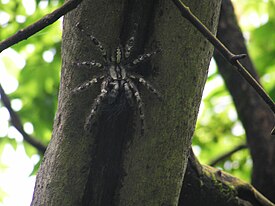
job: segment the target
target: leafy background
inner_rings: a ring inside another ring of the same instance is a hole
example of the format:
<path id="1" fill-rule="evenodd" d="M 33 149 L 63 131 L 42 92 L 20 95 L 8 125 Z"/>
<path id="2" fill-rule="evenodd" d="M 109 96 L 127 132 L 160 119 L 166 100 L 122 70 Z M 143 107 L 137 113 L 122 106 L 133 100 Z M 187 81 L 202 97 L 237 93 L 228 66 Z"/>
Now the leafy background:
<path id="1" fill-rule="evenodd" d="M 56 109 L 61 65 L 61 37 L 62 19 L 47 28 L 26 40 L 0 53 L 0 83 L 8 94 L 14 108 L 20 116 L 26 131 L 46 145 L 50 140 L 53 122 Z M 202 163 L 208 164 L 214 159 L 225 152 L 245 143 L 245 134 L 237 115 L 230 95 L 226 89 L 223 81 L 216 68 L 214 60 L 210 67 L 208 80 L 205 88 L 198 121 L 193 141 L 193 148 Z M 29 205 L 34 184 L 35 176 L 42 157 L 35 148 L 24 142 L 22 137 L 9 122 L 9 114 L 0 102 L 0 205 Z M 250 54 L 261 78 L 261 83 L 274 100 L 275 94 L 275 57 L 275 35 L 274 31 L 275 25 L 275 0 L 259 0 L 255 1 L 243 0 L 233 1 L 239 22 L 244 32 Z M 61 5 L 64 1 L 52 0 L 0 0 L 0 40 L 4 40 L 20 29 L 24 28 Z M 249 182 L 252 163 L 248 150 L 244 149 L 236 153 L 227 159 L 221 162 L 216 166 Z"/>

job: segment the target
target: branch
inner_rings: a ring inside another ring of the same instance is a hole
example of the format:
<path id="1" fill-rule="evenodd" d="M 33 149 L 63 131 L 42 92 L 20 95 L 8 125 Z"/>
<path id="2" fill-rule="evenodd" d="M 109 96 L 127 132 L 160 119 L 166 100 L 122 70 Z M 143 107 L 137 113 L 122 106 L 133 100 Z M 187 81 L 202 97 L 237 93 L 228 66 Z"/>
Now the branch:
<path id="1" fill-rule="evenodd" d="M 46 150 L 46 146 L 43 145 L 33 137 L 29 136 L 25 131 L 23 128 L 21 121 L 19 117 L 13 109 L 12 109 L 10 101 L 8 97 L 5 93 L 1 85 L 0 83 L 0 89 L 1 101 L 2 101 L 4 106 L 6 107 L 9 112 L 11 120 L 12 125 L 22 134 L 24 140 L 34 147 L 43 154 Z"/>
<path id="2" fill-rule="evenodd" d="M 226 59 L 228 61 L 234 66 L 238 69 L 237 70 L 241 75 L 257 92 L 271 109 L 275 114 L 275 105 L 273 101 L 260 85 L 251 75 L 242 65 L 239 61 L 241 59 L 245 57 L 247 55 L 243 54 L 236 55 L 230 52 L 216 37 L 210 32 L 206 26 L 202 24 L 198 18 L 191 12 L 189 8 L 182 3 L 181 0 L 173 0 L 174 3 L 180 11 L 183 17 L 185 18 L 203 34 L 214 46 Z"/>
<path id="3" fill-rule="evenodd" d="M 210 166 L 214 166 L 219 162 L 225 159 L 226 159 L 235 153 L 243 149 L 247 148 L 247 145 L 246 144 L 242 144 L 238 146 L 229 151 L 218 157 L 212 161 L 211 160 Z"/>
<path id="4" fill-rule="evenodd" d="M 206 165 L 201 165 L 191 150 L 184 180 L 180 195 L 179 202 L 178 206 L 190 205 L 195 206 L 208 205 L 231 206 L 275 206 L 272 202 L 271 202 L 259 192 L 251 185 L 229 174 L 222 171 Z"/>
<path id="5" fill-rule="evenodd" d="M 51 13 L 45 16 L 33 24 L 29 26 L 24 29 L 20 30 L 15 34 L 7 39 L 1 42 L 0 43 L 0 53 L 4 50 L 17 43 L 28 38 L 46 27 L 51 24 L 58 20 L 59 18 L 75 8 L 83 1 L 81 0 L 70 0 L 65 3 L 62 6 Z"/>

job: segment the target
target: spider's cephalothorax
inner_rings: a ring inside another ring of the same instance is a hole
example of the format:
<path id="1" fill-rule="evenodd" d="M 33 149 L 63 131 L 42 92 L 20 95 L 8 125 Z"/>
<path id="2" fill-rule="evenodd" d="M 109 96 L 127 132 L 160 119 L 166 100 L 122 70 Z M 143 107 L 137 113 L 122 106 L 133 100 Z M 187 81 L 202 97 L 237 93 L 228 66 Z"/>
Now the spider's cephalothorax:
<path id="1" fill-rule="evenodd" d="M 93 60 L 76 63 L 77 66 L 87 66 L 101 68 L 104 72 L 104 74 L 96 76 L 74 89 L 74 92 L 78 92 L 83 91 L 90 87 L 95 83 L 102 80 L 101 87 L 101 91 L 99 95 L 95 98 L 90 114 L 87 119 L 86 128 L 90 128 L 100 105 L 104 99 L 108 99 L 109 104 L 113 103 L 121 92 L 124 92 L 126 98 L 130 105 L 136 102 L 141 123 L 141 133 L 144 134 L 144 111 L 143 102 L 141 98 L 140 93 L 136 86 L 135 82 L 139 82 L 158 97 L 160 98 L 160 95 L 156 89 L 140 75 L 133 72 L 134 68 L 135 68 L 141 63 L 149 59 L 159 51 L 155 51 L 148 53 L 143 54 L 132 60 L 130 59 L 131 51 L 134 45 L 134 35 L 126 43 L 125 47 L 119 46 L 116 49 L 110 57 L 108 57 L 106 49 L 103 46 L 93 35 L 86 34 L 100 51 L 103 57 L 104 63 L 100 63 Z M 77 23 L 77 27 L 83 32 L 85 31 Z"/>

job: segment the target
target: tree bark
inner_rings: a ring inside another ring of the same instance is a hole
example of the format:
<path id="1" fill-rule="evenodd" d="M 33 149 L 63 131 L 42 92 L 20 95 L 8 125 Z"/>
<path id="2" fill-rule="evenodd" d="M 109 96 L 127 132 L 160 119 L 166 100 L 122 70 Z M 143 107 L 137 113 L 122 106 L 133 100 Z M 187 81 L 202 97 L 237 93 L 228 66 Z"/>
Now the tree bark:
<path id="1" fill-rule="evenodd" d="M 255 91 L 238 73 L 217 51 L 214 56 L 218 66 L 218 68 L 233 98 L 236 109 L 237 109 L 238 115 L 245 129 L 247 138 L 247 144 L 250 150 L 253 162 L 252 183 L 259 191 L 272 201 L 275 202 L 275 137 L 270 135 L 274 122 L 274 116 L 272 112 Z M 217 36 L 231 51 L 237 54 L 247 53 L 245 42 L 235 16 L 233 7 L 230 0 L 223 0 L 220 19 Z M 252 62 L 248 55 L 247 59 L 241 60 L 243 64 L 256 79 L 259 80 Z"/>
<path id="2" fill-rule="evenodd" d="M 218 169 L 205 165 L 201 165 L 195 157 L 192 151 L 191 151 L 185 175 L 184 182 L 181 193 L 180 197 L 179 206 L 199 206 L 203 205 L 234 206 L 274 206 L 274 204 L 267 199 L 254 188 L 250 184 L 246 183 L 239 179 Z"/>
<path id="3" fill-rule="evenodd" d="M 214 49 L 195 28 L 185 20 L 181 16 L 171 1 L 104 0 L 93 1 L 84 1 L 76 10 L 65 16 L 64 23 L 62 53 L 62 68 L 58 110 L 56 116 L 52 139 L 46 152 L 37 177 L 32 205 L 117 205 L 126 206 L 133 205 L 137 206 L 142 205 L 177 205 L 188 158 L 188 154 L 203 90 L 207 75 L 207 69 Z M 153 50 L 157 46 L 163 51 L 154 57 L 150 63 L 142 65 L 139 72 L 161 92 L 164 99 L 160 102 L 140 84 L 139 89 L 144 103 L 146 127 L 144 136 L 140 136 L 140 126 L 136 106 L 132 108 L 128 106 L 123 99 L 119 99 L 117 105 L 103 104 L 95 125 L 90 134 L 83 129 L 85 121 L 95 97 L 99 94 L 99 87 L 95 86 L 85 93 L 73 95 L 72 90 L 79 84 L 95 75 L 99 71 L 82 68 L 75 68 L 74 62 L 94 60 L 100 60 L 101 56 L 89 39 L 75 27 L 78 21 L 86 31 L 91 33 L 112 50 L 120 43 L 124 43 L 130 36 L 136 22 L 138 26 L 137 33 L 137 42 L 135 46 L 134 55 Z M 215 32 L 219 12 L 220 2 L 212 0 L 205 2 L 189 0 L 185 2 L 211 30 Z"/>

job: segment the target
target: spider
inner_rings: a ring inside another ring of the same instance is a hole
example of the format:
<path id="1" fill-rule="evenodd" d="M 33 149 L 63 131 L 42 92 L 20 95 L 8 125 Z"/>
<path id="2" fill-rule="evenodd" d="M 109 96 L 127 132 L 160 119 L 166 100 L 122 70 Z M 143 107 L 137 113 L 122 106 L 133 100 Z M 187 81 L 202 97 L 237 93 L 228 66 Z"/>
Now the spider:
<path id="1" fill-rule="evenodd" d="M 102 81 L 101 86 L 101 91 L 99 95 L 95 98 L 92 106 L 90 114 L 87 119 L 85 126 L 86 129 L 90 129 L 90 128 L 97 113 L 100 105 L 102 104 L 103 100 L 108 99 L 108 103 L 111 104 L 113 103 L 121 92 L 124 92 L 126 98 L 129 104 L 129 105 L 133 105 L 134 101 L 135 100 L 138 111 L 139 116 L 141 125 L 141 134 L 144 135 L 144 120 L 145 118 L 143 102 L 139 91 L 135 83 L 138 82 L 143 85 L 151 92 L 161 99 L 161 96 L 157 90 L 146 80 L 140 75 L 132 71 L 137 67 L 137 66 L 144 62 L 148 60 L 160 50 L 153 51 L 149 53 L 145 53 L 132 60 L 129 58 L 134 45 L 135 37 L 132 35 L 123 48 L 120 44 L 117 48 L 116 48 L 112 55 L 108 56 L 106 50 L 100 41 L 92 35 L 85 32 L 82 28 L 78 22 L 76 27 L 87 36 L 90 38 L 93 43 L 101 53 L 101 54 L 105 63 L 101 63 L 94 60 L 86 61 L 75 63 L 76 66 L 88 66 L 91 68 L 97 68 L 101 69 L 105 72 L 101 75 L 94 76 L 91 80 L 85 82 L 73 90 L 74 94 L 75 93 L 81 92 L 89 88 L 99 81 Z"/>

